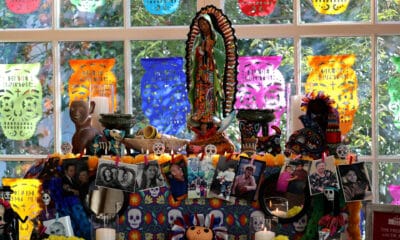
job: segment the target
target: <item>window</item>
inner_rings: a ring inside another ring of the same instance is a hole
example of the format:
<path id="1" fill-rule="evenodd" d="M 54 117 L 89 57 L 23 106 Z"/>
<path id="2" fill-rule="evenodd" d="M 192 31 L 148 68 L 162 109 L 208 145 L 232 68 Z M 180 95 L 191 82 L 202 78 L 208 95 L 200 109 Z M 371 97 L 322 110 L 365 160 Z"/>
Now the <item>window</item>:
<path id="1" fill-rule="evenodd" d="M 400 184 L 400 176 L 397 172 L 400 151 L 398 146 L 400 141 L 398 105 L 391 89 L 399 73 L 393 58 L 399 56 L 400 4 L 396 1 L 383 1 L 351 0 L 346 6 L 346 10 L 339 14 L 321 14 L 314 1 L 278 1 L 273 12 L 263 17 L 251 17 L 243 14 L 237 0 L 177 1 L 182 2 L 177 11 L 166 15 L 149 14 L 141 0 L 125 1 L 105 1 L 106 6 L 79 6 L 66 1 L 40 1 L 39 5 L 32 4 L 22 9 L 16 9 L 1 2 L 0 25 L 3 29 L 0 33 L 0 64 L 13 64 L 40 63 L 39 80 L 43 87 L 42 112 L 33 136 L 25 140 L 10 140 L 2 129 L 0 133 L 1 160 L 29 161 L 60 150 L 63 142 L 69 141 L 74 131 L 68 112 L 68 81 L 72 71 L 70 59 L 116 59 L 112 69 L 117 81 L 118 112 L 135 114 L 137 121 L 136 128 L 148 123 L 141 107 L 140 81 L 144 71 L 139 59 L 150 57 L 185 57 L 184 47 L 191 19 L 200 7 L 211 4 L 221 8 L 231 21 L 235 30 L 239 56 L 272 55 L 282 55 L 283 59 L 279 68 L 288 84 L 299 94 L 304 93 L 304 84 L 311 69 L 306 65 L 308 56 L 354 54 L 355 61 L 352 67 L 357 74 L 358 110 L 354 117 L 353 127 L 345 137 L 351 149 L 357 153 L 361 161 L 367 161 L 372 177 L 376 202 L 385 203 L 393 201 L 388 192 L 388 184 Z"/>

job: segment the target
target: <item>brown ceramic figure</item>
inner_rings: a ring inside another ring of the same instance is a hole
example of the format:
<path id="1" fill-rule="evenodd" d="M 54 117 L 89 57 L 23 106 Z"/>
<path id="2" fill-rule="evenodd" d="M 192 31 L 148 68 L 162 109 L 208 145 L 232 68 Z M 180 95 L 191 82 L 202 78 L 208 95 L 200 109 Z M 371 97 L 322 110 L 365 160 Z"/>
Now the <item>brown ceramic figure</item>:
<path id="1" fill-rule="evenodd" d="M 96 128 L 92 127 L 91 122 L 91 114 L 93 113 L 95 106 L 95 102 L 91 101 L 89 105 L 87 101 L 81 100 L 76 100 L 71 102 L 70 109 L 70 117 L 72 121 L 75 125 L 76 130 L 72 138 L 72 145 L 73 147 L 72 151 L 74 154 L 81 153 L 86 149 L 88 151 L 90 150 L 90 146 L 96 136 L 101 134 Z"/>

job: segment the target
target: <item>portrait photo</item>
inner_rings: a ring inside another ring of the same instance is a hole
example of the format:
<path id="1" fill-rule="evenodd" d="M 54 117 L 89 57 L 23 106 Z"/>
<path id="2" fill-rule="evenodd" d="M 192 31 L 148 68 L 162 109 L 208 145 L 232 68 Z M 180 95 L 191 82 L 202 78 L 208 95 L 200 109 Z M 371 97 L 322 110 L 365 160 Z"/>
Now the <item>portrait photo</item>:
<path id="1" fill-rule="evenodd" d="M 308 181 L 309 169 L 310 169 L 311 161 L 299 160 L 287 160 L 281 169 L 278 179 L 276 189 L 277 192 L 286 193 L 299 194 L 304 195 L 304 189 Z"/>
<path id="2" fill-rule="evenodd" d="M 228 162 L 225 156 L 221 155 L 219 158 L 210 189 L 208 197 L 213 198 L 218 198 L 229 201 L 231 193 L 233 183 L 236 175 L 236 171 L 239 161 L 229 160 Z"/>
<path id="3" fill-rule="evenodd" d="M 317 160 L 313 160 L 311 165 L 310 172 L 308 178 L 310 189 L 310 194 L 312 195 L 323 194 L 324 188 L 328 187 L 332 187 L 340 189 L 338 177 L 334 160 L 334 156 L 328 156 L 323 160 L 321 159 Z"/>
<path id="4" fill-rule="evenodd" d="M 256 192 L 259 186 L 260 178 L 264 171 L 265 167 L 265 162 L 251 159 L 246 157 L 241 156 L 239 162 L 236 172 L 234 182 L 232 186 L 231 194 L 232 196 L 244 199 L 251 201 L 255 200 L 256 196 Z"/>
<path id="5" fill-rule="evenodd" d="M 338 170 L 340 177 L 342 189 L 344 196 L 346 202 L 359 201 L 365 201 L 372 200 L 372 194 L 369 176 L 364 162 L 358 162 L 353 164 L 345 165 L 339 165 Z"/>
<path id="6" fill-rule="evenodd" d="M 164 177 L 161 171 L 161 169 L 158 163 L 158 161 L 154 160 L 156 161 L 150 161 L 146 163 L 137 164 L 138 166 L 138 172 L 136 180 L 138 184 L 138 190 L 144 190 L 153 188 L 158 187 L 162 187 L 166 185 Z"/>
<path id="7" fill-rule="evenodd" d="M 193 156 L 193 157 L 188 158 L 188 166 L 187 170 L 188 174 L 188 198 L 194 198 L 207 197 L 210 187 L 212 180 L 214 169 L 210 159 L 208 158 L 201 159 L 198 157 Z"/>
<path id="8" fill-rule="evenodd" d="M 83 158 L 78 158 L 64 159 L 62 163 L 62 168 L 60 173 L 62 180 L 63 195 L 67 196 L 79 196 L 81 197 L 87 193 L 88 188 L 88 184 L 90 176 L 87 163 L 88 161 L 88 157 L 81 157 Z"/>
<path id="9" fill-rule="evenodd" d="M 188 192 L 187 164 L 186 162 L 183 158 L 182 160 L 176 161 L 172 163 L 171 162 L 167 162 L 161 165 L 162 172 L 166 178 L 167 183 L 171 194 L 176 201 L 182 200 L 186 198 L 187 198 Z"/>
<path id="10" fill-rule="evenodd" d="M 130 192 L 134 192 L 137 190 L 137 186 L 136 177 L 137 179 L 138 166 L 135 164 L 118 163 L 118 166 L 115 161 L 110 160 L 100 159 L 96 175 L 95 185 L 98 186 L 109 188 L 119 189 L 123 191 Z"/>

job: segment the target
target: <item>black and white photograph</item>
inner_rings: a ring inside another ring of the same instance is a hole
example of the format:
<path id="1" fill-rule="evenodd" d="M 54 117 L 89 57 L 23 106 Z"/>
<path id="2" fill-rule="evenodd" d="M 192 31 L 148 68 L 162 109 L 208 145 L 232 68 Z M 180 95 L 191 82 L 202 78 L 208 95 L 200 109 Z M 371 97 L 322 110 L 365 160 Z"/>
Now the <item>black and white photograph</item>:
<path id="1" fill-rule="evenodd" d="M 66 196 L 77 196 L 82 197 L 87 193 L 88 189 L 88 184 L 90 176 L 89 177 L 88 163 L 87 165 L 88 159 L 87 157 L 81 157 L 83 158 L 64 159 L 62 163 L 62 168 L 61 175 L 63 187 L 63 194 Z"/>
<path id="2" fill-rule="evenodd" d="M 144 190 L 153 188 L 157 187 L 161 187 L 166 185 L 164 177 L 161 171 L 161 169 L 158 163 L 158 161 L 154 160 L 156 161 L 150 161 L 146 163 L 137 164 L 138 166 L 138 172 L 136 180 L 138 185 L 138 190 Z"/>
<path id="3" fill-rule="evenodd" d="M 74 236 L 73 228 L 72 228 L 70 216 L 66 216 L 58 218 L 57 218 L 45 221 L 43 221 L 43 224 L 46 228 L 45 233 L 51 235 L 65 236 L 67 237 Z"/>
<path id="4" fill-rule="evenodd" d="M 230 198 L 232 187 L 236 173 L 236 171 L 239 161 L 231 160 L 227 161 L 226 157 L 221 155 L 219 158 L 213 180 L 211 184 L 210 191 L 208 195 L 209 198 L 219 198 L 228 201 L 230 200 Z"/>
<path id="5" fill-rule="evenodd" d="M 95 185 L 104 187 L 109 188 L 113 188 L 118 189 L 129 192 L 135 192 L 137 189 L 137 182 L 136 182 L 138 170 L 138 166 L 135 164 L 118 163 L 118 166 L 115 161 L 100 159 L 97 172 L 96 177 Z"/>
<path id="6" fill-rule="evenodd" d="M 338 176 L 336 169 L 334 156 L 329 156 L 323 160 L 321 159 L 312 161 L 312 166 L 311 164 L 310 172 L 308 177 L 310 188 L 310 194 L 312 195 L 323 194 L 324 188 L 329 187 L 340 189 L 339 183 Z"/>
<path id="7" fill-rule="evenodd" d="M 370 182 L 368 173 L 364 162 L 360 162 L 347 165 L 338 165 L 338 171 L 340 176 L 341 184 L 344 196 L 346 202 L 359 201 L 363 201 L 372 200 L 372 194 Z"/>
<path id="8" fill-rule="evenodd" d="M 246 157 L 241 157 L 239 161 L 239 165 L 236 170 L 234 182 L 231 191 L 232 196 L 244 199 L 251 201 L 255 200 L 257 188 L 259 187 L 260 178 L 264 171 L 265 167 L 265 162 L 251 159 Z"/>

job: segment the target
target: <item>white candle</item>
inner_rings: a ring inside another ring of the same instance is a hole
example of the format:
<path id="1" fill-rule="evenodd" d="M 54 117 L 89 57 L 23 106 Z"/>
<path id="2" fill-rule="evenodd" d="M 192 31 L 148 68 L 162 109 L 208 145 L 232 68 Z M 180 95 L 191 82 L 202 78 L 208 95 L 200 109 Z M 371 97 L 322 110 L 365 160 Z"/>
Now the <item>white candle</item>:
<path id="1" fill-rule="evenodd" d="M 301 111 L 301 102 L 302 96 L 300 95 L 295 95 L 290 97 L 290 107 L 289 126 L 289 132 L 290 134 L 297 130 L 303 128 L 303 125 L 299 118 L 301 115 L 305 114 L 305 112 Z"/>
<path id="2" fill-rule="evenodd" d="M 108 113 L 112 112 L 110 110 L 109 98 L 107 97 L 101 96 L 91 97 L 91 101 L 95 102 L 95 106 L 94 110 L 92 114 L 92 126 L 99 130 L 99 131 L 103 131 L 104 127 L 102 125 L 99 121 L 100 117 L 100 114 L 104 113 Z"/>
<path id="3" fill-rule="evenodd" d="M 271 231 L 267 231 L 265 228 L 263 231 L 259 231 L 255 233 L 255 240 L 271 240 L 275 237 L 275 233 Z"/>
<path id="4" fill-rule="evenodd" d="M 116 238 L 116 233 L 115 229 L 109 228 L 100 228 L 96 229 L 96 240 L 115 240 Z"/>

